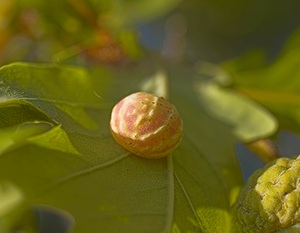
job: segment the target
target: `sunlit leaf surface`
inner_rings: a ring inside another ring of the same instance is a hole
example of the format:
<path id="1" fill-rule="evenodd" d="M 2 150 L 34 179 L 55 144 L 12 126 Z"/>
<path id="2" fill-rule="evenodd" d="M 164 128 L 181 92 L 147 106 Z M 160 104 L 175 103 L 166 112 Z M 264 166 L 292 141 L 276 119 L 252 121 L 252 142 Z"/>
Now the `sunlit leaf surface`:
<path id="1" fill-rule="evenodd" d="M 282 127 L 296 132 L 300 132 L 300 97 L 299 92 L 300 88 L 299 75 L 299 57 L 298 55 L 300 50 L 299 39 L 299 31 L 296 31 L 289 39 L 276 60 L 269 63 L 264 62 L 257 66 L 255 60 L 257 57 L 253 53 L 247 54 L 239 58 L 229 61 L 224 64 L 224 67 L 233 74 L 235 87 L 239 92 L 252 98 L 266 107 L 278 117 Z"/>
<path id="2" fill-rule="evenodd" d="M 162 232 L 179 231 L 230 232 L 230 217 L 228 209 L 232 191 L 241 184 L 240 174 L 234 153 L 234 145 L 236 138 L 234 130 L 239 119 L 229 125 L 214 117 L 203 103 L 203 90 L 196 85 L 206 83 L 205 79 L 195 71 L 179 70 L 170 73 L 160 71 L 148 62 L 135 69 L 120 71 L 97 69 L 89 71 L 79 68 L 51 65 L 39 65 L 18 63 L 2 67 L 0 71 L 1 108 L 11 112 L 12 119 L 1 125 L 0 141 L 3 145 L 0 152 L 0 177 L 15 182 L 26 195 L 26 201 L 33 204 L 46 204 L 69 212 L 76 221 L 74 232 L 94 232 L 100 230 L 107 232 Z M 178 109 L 184 121 L 184 138 L 180 147 L 168 159 L 150 160 L 139 158 L 122 149 L 113 139 L 109 130 L 110 111 L 117 101 L 128 94 L 140 90 L 147 91 L 167 97 Z M 257 110 L 252 106 L 254 120 L 261 120 L 255 117 Z M 249 104 L 246 100 L 241 106 Z"/>

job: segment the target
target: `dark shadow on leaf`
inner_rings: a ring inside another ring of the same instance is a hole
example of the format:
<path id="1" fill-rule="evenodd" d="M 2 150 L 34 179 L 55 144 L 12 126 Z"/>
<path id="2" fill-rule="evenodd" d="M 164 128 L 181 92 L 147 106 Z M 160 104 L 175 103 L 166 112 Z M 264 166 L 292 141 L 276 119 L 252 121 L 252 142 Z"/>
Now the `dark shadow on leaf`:
<path id="1" fill-rule="evenodd" d="M 49 207 L 45 206 L 36 206 L 34 209 L 34 213 L 37 219 L 37 228 L 39 233 L 67 233 L 72 231 L 75 222 L 72 216 L 67 212 Z"/>

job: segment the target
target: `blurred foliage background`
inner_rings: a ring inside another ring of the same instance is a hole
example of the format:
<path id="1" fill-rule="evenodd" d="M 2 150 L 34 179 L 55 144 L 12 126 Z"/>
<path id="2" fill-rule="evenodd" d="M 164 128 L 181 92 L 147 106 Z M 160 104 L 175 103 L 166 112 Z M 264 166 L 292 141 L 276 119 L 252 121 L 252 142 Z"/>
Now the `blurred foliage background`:
<path id="1" fill-rule="evenodd" d="M 233 86 L 239 87 L 246 86 L 250 83 L 263 83 L 267 86 L 274 81 L 273 77 L 276 73 L 281 81 L 286 84 L 290 82 L 285 75 L 297 73 L 299 61 L 297 53 L 292 57 L 275 64 L 278 69 L 273 69 L 273 73 L 262 71 L 266 67 L 271 67 L 274 62 L 284 57 L 283 48 L 289 51 L 296 51 L 299 46 L 299 37 L 297 33 L 300 22 L 299 12 L 300 4 L 298 0 L 275 1 L 269 0 L 240 1 L 236 0 L 225 1 L 219 0 L 168 0 L 164 1 L 156 0 L 117 0 L 113 1 L 99 0 L 54 0 L 50 1 L 28 0 L 0 0 L 0 66 L 16 61 L 46 62 L 63 63 L 83 66 L 108 65 L 116 68 L 120 65 L 131 64 L 141 59 L 147 59 L 154 54 L 172 63 L 186 65 L 202 60 L 217 63 L 226 68 L 233 77 Z M 292 150 L 290 146 L 284 147 L 286 140 L 290 141 L 295 139 L 289 136 L 280 137 L 279 144 L 285 154 L 296 154 L 298 142 L 292 144 L 296 149 Z M 280 113 L 283 124 L 292 131 L 297 131 L 297 117 L 294 113 L 293 122 Z M 259 99 L 253 92 L 250 96 L 269 108 L 270 106 Z M 297 81 L 291 81 L 292 85 L 297 88 Z M 243 147 L 238 147 L 242 152 L 246 153 Z M 293 89 L 297 96 L 298 88 Z M 260 164 L 258 159 L 253 162 Z M 295 64 L 291 68 L 288 64 Z M 248 83 L 242 80 L 250 80 Z"/>
<path id="2" fill-rule="evenodd" d="M 94 60 L 105 60 L 103 53 L 111 53 L 107 60 L 118 60 L 118 56 L 122 56 L 123 52 L 133 57 L 140 56 L 137 45 L 155 50 L 183 56 L 187 61 L 195 61 L 200 59 L 217 62 L 237 56 L 246 51 L 255 48 L 263 49 L 271 59 L 275 58 L 286 39 L 299 25 L 300 21 L 298 15 L 300 4 L 298 0 L 276 1 L 267 0 L 259 1 L 254 1 L 190 0 L 145 1 L 129 0 L 108 1 L 82 0 L 55 0 L 48 2 L 33 0 L 0 0 L 0 46 L 1 50 L 0 59 L 2 64 L 17 60 L 44 61 L 63 60 L 79 54 Z"/>

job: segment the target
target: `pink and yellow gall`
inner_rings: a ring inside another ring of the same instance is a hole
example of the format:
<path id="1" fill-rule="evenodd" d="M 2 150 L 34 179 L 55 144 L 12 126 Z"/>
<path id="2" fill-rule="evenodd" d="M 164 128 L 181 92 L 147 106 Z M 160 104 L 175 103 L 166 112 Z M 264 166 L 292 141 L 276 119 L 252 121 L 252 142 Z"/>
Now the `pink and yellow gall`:
<path id="1" fill-rule="evenodd" d="M 113 107 L 110 124 L 112 135 L 119 144 L 129 151 L 139 156 L 146 158 L 161 158 L 166 156 L 172 152 L 180 143 L 182 138 L 183 124 L 180 116 L 174 105 L 170 103 L 162 97 L 158 97 L 152 94 L 141 92 L 136 92 L 124 98 Z"/>

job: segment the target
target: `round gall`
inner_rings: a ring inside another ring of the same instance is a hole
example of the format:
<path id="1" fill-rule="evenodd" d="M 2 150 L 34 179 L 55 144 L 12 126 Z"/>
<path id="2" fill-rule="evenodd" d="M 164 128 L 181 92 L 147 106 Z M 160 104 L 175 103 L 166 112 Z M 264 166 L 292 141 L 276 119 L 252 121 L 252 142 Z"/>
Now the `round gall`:
<path id="1" fill-rule="evenodd" d="M 136 92 L 124 98 L 114 106 L 111 116 L 110 125 L 112 134 L 115 139 L 122 147 L 135 154 L 142 157 L 152 159 L 165 157 L 173 151 L 181 142 L 183 129 L 183 124 L 180 116 L 174 105 L 173 105 L 162 97 L 159 97 L 149 93 L 141 92 Z"/>

